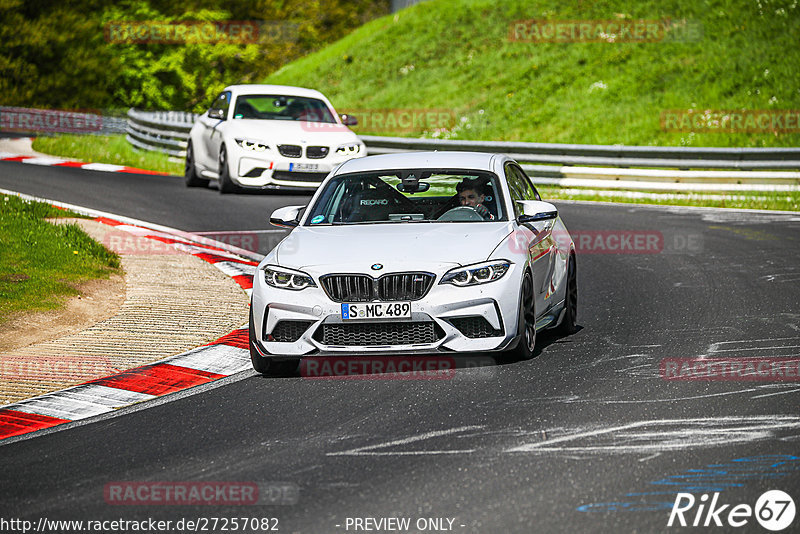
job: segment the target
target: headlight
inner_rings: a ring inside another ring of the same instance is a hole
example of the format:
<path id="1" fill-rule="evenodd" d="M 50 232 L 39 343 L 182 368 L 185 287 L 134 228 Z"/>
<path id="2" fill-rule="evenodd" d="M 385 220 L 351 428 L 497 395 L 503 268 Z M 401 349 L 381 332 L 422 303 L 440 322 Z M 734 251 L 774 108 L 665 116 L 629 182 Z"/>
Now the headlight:
<path id="1" fill-rule="evenodd" d="M 439 284 L 449 283 L 458 286 L 469 286 L 487 283 L 497 280 L 503 277 L 510 268 L 511 262 L 504 260 L 496 260 L 454 269 L 445 274 Z"/>
<path id="2" fill-rule="evenodd" d="M 363 144 L 359 143 L 347 143 L 349 144 L 340 145 L 336 150 L 336 154 L 341 155 L 355 155 L 361 152 Z"/>
<path id="3" fill-rule="evenodd" d="M 301 290 L 310 287 L 316 287 L 316 285 L 311 277 L 304 272 L 273 266 L 267 266 L 263 268 L 265 282 L 270 286 L 283 289 L 296 290 Z"/>
<path id="4" fill-rule="evenodd" d="M 236 138 L 235 141 L 239 146 L 245 149 L 260 152 L 266 151 L 269 147 L 267 144 L 257 141 L 249 139 Z"/>

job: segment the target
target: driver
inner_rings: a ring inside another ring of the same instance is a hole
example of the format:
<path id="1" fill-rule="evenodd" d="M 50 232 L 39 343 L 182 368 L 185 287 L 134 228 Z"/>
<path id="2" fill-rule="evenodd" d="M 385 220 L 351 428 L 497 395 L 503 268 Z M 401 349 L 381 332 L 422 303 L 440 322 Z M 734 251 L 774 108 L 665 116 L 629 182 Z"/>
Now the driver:
<path id="1" fill-rule="evenodd" d="M 467 206 L 471 207 L 486 220 L 492 220 L 495 218 L 483 203 L 486 197 L 487 187 L 485 183 L 477 179 L 464 178 L 456 187 L 459 201 L 461 206 Z"/>

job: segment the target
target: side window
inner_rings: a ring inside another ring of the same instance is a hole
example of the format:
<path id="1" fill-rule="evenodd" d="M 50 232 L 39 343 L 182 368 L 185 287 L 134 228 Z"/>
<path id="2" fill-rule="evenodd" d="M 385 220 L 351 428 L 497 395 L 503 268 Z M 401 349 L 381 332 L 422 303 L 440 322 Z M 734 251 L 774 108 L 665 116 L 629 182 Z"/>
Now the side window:
<path id="1" fill-rule="evenodd" d="M 220 94 L 214 101 L 209 111 L 215 110 L 222 111 L 225 117 L 227 113 L 230 106 L 231 92 L 227 91 Z"/>
<path id="2" fill-rule="evenodd" d="M 538 192 L 532 184 L 529 178 L 521 168 L 515 165 L 512 165 L 513 172 L 517 175 L 519 186 L 524 193 L 524 198 L 527 200 L 542 200 Z"/>
<path id="3" fill-rule="evenodd" d="M 505 166 L 505 172 L 512 202 L 515 217 L 522 215 L 522 208 L 518 201 L 522 200 L 526 200 L 526 189 L 523 181 L 521 181 L 516 168 L 512 164 L 508 163 Z"/>

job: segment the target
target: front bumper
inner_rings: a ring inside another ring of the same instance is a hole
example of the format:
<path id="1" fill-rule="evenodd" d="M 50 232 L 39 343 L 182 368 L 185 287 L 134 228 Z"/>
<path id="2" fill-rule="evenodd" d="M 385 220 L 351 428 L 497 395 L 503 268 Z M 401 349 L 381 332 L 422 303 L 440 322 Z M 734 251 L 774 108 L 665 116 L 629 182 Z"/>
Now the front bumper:
<path id="1" fill-rule="evenodd" d="M 501 351 L 510 347 L 517 337 L 521 275 L 520 268 L 513 264 L 504 277 L 491 283 L 469 287 L 458 287 L 448 284 L 439 284 L 441 272 L 428 293 L 420 300 L 410 302 L 412 319 L 408 320 L 342 320 L 341 304 L 330 299 L 320 286 L 297 291 L 273 288 L 264 282 L 262 270 L 257 271 L 253 287 L 253 317 L 258 351 L 268 357 L 316 355 L 369 354 L 424 354 L 443 352 Z"/>
<path id="2" fill-rule="evenodd" d="M 342 163 L 353 157 L 331 154 L 319 159 L 303 157 L 293 158 L 283 156 L 275 150 L 271 149 L 263 152 L 256 152 L 237 147 L 231 151 L 230 158 L 231 163 L 229 171 L 231 177 L 240 187 L 251 188 L 286 188 L 315 189 L 333 169 Z"/>

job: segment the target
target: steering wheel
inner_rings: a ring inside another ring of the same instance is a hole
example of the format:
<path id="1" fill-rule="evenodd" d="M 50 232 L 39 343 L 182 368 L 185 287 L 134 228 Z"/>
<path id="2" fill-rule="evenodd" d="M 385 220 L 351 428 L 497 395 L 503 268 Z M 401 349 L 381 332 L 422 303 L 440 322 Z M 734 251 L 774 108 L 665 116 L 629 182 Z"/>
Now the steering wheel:
<path id="1" fill-rule="evenodd" d="M 441 221 L 453 221 L 457 222 L 480 221 L 484 221 L 483 217 L 477 213 L 473 206 L 458 206 L 447 211 L 436 220 Z"/>

